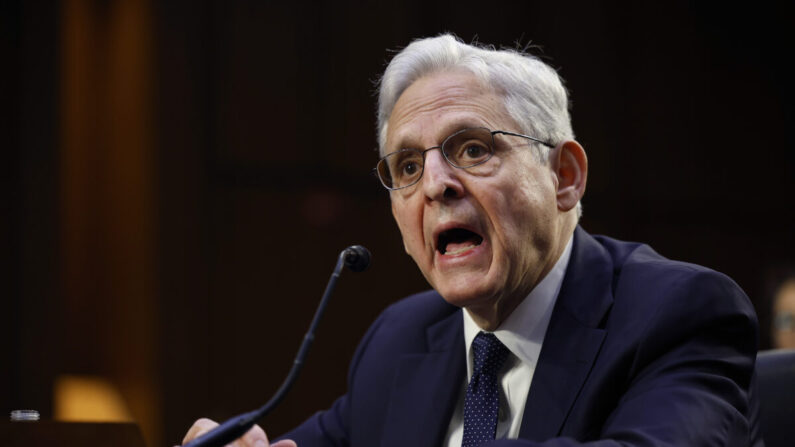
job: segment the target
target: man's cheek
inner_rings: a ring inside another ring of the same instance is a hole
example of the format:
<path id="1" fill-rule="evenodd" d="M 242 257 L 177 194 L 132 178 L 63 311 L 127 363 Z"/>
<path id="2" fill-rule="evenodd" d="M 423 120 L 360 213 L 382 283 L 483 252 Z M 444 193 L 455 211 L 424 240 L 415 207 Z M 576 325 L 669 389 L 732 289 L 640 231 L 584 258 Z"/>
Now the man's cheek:
<path id="1" fill-rule="evenodd" d="M 403 238 L 404 247 L 407 254 L 413 258 L 415 262 L 421 265 L 420 258 L 419 260 L 417 256 L 421 255 L 422 251 L 422 245 L 420 240 L 414 235 L 409 232 L 404 232 L 402 229 L 401 231 Z"/>

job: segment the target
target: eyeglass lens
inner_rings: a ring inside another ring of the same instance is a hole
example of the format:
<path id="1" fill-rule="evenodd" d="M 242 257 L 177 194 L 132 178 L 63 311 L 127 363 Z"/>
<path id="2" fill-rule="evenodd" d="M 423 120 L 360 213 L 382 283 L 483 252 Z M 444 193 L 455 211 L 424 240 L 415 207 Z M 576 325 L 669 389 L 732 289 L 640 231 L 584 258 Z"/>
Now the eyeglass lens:
<path id="1" fill-rule="evenodd" d="M 489 159 L 493 152 L 493 143 L 491 131 L 484 128 L 474 128 L 472 129 L 465 129 L 455 133 L 444 140 L 440 148 L 446 160 L 456 168 L 467 168 L 483 163 Z M 384 185 L 392 190 L 406 187 L 418 182 L 423 173 L 425 152 L 436 148 L 426 150 L 410 149 L 403 149 L 389 154 L 380 160 L 377 166 L 377 172 Z"/>

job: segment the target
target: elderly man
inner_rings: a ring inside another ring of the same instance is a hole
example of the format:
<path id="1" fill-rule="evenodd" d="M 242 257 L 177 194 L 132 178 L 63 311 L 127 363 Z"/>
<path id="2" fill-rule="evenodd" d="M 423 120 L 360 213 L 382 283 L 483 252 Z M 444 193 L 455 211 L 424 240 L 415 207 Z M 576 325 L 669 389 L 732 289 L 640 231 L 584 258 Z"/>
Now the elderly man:
<path id="1" fill-rule="evenodd" d="M 514 51 L 500 51 L 463 44 L 449 34 L 412 43 L 392 59 L 381 80 L 378 118 L 381 158 L 376 166 L 379 178 L 390 193 L 393 214 L 407 250 L 434 290 L 410 297 L 387 308 L 365 335 L 350 366 L 349 390 L 326 411 L 313 416 L 275 445 L 324 446 L 551 446 L 600 445 L 737 446 L 760 445 L 753 377 L 757 332 L 755 314 L 745 294 L 728 277 L 699 266 L 666 260 L 647 246 L 589 235 L 577 225 L 588 172 L 586 152 L 573 138 L 566 91 L 555 71 L 534 57 Z M 267 439 L 257 427 L 237 443 L 252 446 Z M 200 419 L 185 437 L 190 440 L 215 424 Z"/>

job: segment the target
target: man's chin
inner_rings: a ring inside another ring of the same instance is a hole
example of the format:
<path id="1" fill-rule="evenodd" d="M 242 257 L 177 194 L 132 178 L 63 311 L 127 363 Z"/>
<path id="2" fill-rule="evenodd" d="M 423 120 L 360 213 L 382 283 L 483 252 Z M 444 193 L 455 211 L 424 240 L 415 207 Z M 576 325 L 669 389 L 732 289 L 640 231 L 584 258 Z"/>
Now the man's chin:
<path id="1" fill-rule="evenodd" d="M 440 287 L 435 289 L 443 298 L 447 302 L 452 305 L 463 308 L 473 306 L 478 307 L 488 305 L 493 299 L 494 294 L 485 288 L 471 287 Z"/>

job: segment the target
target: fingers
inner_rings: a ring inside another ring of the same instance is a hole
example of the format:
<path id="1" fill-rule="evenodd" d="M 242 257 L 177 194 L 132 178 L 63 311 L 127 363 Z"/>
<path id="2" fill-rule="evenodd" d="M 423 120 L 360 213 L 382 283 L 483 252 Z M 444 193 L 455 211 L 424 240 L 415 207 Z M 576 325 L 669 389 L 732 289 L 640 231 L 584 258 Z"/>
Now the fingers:
<path id="1" fill-rule="evenodd" d="M 237 447 L 268 447 L 268 439 L 265 432 L 259 425 L 255 425 L 242 437 L 230 445 Z M 220 424 L 207 418 L 203 418 L 196 421 L 186 434 L 182 442 L 184 444 L 206 433 Z M 296 443 L 291 440 L 281 440 L 270 447 L 297 447 Z"/>
<path id="2" fill-rule="evenodd" d="M 297 447 L 297 445 L 294 441 L 289 439 L 284 439 L 286 440 L 281 440 L 271 445 L 271 447 Z"/>
<path id="3" fill-rule="evenodd" d="M 196 438 L 209 431 L 219 425 L 216 422 L 206 418 L 201 418 L 194 422 L 193 426 L 189 429 L 182 441 L 182 444 L 185 444 L 190 441 Z"/>
<path id="4" fill-rule="evenodd" d="M 254 425 L 234 446 L 240 445 L 242 447 L 268 447 L 268 439 L 263 429 L 258 425 Z"/>

